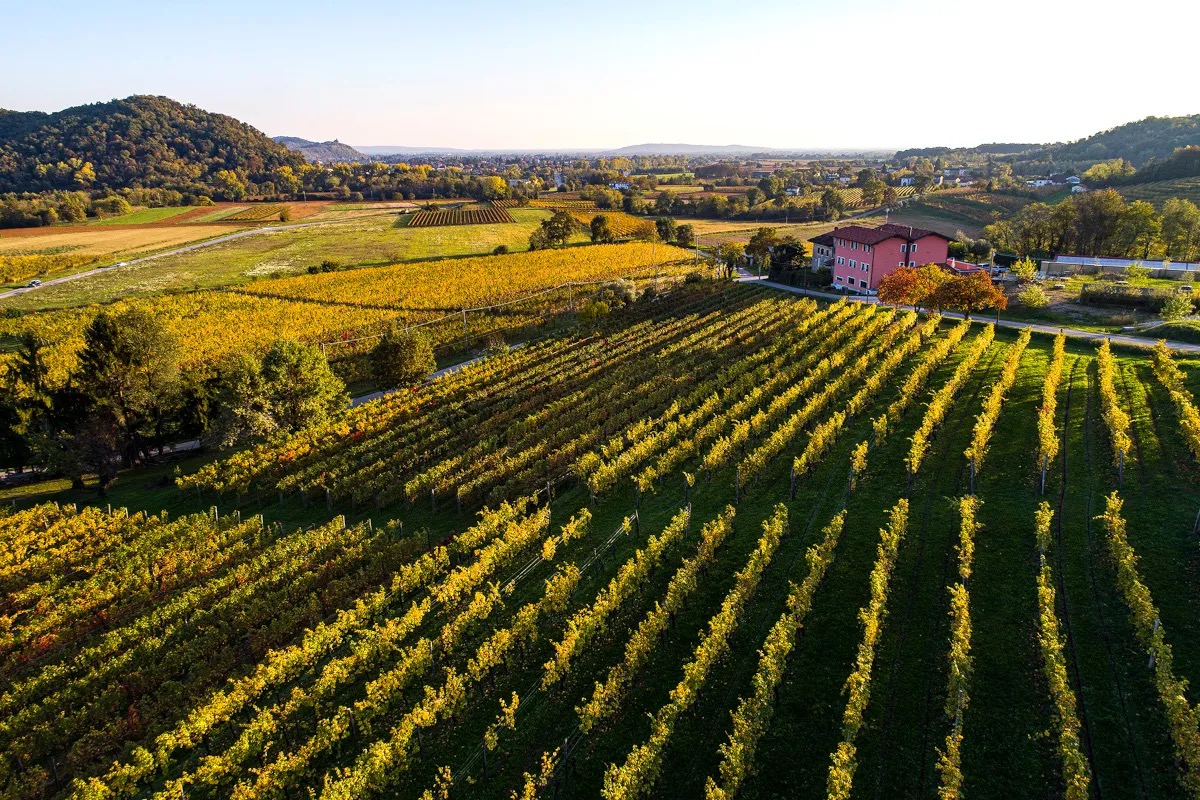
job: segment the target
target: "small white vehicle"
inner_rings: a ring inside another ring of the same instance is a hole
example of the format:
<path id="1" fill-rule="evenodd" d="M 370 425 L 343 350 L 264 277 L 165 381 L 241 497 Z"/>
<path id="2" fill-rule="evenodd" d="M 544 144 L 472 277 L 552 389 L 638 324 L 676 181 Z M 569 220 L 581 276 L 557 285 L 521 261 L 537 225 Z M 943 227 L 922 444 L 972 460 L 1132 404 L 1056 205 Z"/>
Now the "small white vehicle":
<path id="1" fill-rule="evenodd" d="M 43 284 L 39 279 L 34 279 L 27 284 L 27 288 L 34 288 Z"/>

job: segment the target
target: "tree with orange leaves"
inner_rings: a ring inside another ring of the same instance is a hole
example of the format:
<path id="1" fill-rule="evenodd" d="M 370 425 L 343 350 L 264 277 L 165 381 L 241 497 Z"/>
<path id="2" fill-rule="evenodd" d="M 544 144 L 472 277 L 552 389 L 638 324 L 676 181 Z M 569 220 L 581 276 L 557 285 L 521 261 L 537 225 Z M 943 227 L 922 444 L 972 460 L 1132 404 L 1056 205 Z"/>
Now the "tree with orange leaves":
<path id="1" fill-rule="evenodd" d="M 940 288 L 949 278 L 945 271 L 936 265 L 928 264 L 917 268 L 907 267 L 900 267 L 880 280 L 878 288 L 879 300 L 890 305 L 910 305 L 919 308 L 923 307 L 938 308 L 939 292 Z"/>
<path id="2" fill-rule="evenodd" d="M 968 320 L 974 311 L 993 308 L 1004 309 L 1007 305 L 1007 298 L 1003 291 L 996 287 L 988 273 L 980 271 L 962 275 L 948 276 L 936 289 L 936 307 L 962 311 Z"/>

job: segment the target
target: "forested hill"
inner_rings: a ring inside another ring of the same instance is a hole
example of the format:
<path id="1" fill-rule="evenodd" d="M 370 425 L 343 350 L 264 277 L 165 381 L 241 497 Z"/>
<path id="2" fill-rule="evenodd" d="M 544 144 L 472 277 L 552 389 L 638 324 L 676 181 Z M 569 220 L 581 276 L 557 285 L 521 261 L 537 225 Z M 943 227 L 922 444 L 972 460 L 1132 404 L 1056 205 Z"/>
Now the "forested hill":
<path id="1" fill-rule="evenodd" d="M 168 187 L 188 192 L 221 184 L 220 171 L 237 172 L 240 179 L 267 180 L 270 172 L 283 165 L 296 167 L 304 163 L 303 156 L 277 143 L 253 127 L 233 118 L 157 96 L 132 96 L 125 99 L 70 108 L 54 113 L 0 111 L 0 191 L 39 191 L 53 189 L 94 189 L 136 187 Z"/>
<path id="2" fill-rule="evenodd" d="M 1053 144 L 987 144 L 969 148 L 936 147 L 916 148 L 897 152 L 895 157 L 900 160 L 912 158 L 935 158 L 962 159 L 977 155 L 1015 156 L 1017 162 L 1027 161 L 1042 162 L 1047 170 L 1063 169 L 1116 159 L 1125 159 L 1139 169 L 1152 161 L 1163 162 L 1180 148 L 1200 145 L 1200 115 L 1179 117 L 1150 117 L 1100 132 L 1074 142 Z"/>
<path id="3" fill-rule="evenodd" d="M 1162 161 L 1169 157 L 1179 148 L 1191 145 L 1200 145 L 1200 115 L 1179 117 L 1149 117 L 1140 121 L 1128 123 L 1071 143 L 1054 147 L 1051 151 L 1056 161 L 1067 162 L 1099 161 L 1123 158 L 1139 168 L 1152 159 Z"/>
<path id="4" fill-rule="evenodd" d="M 312 162 L 334 163 L 343 162 L 366 162 L 371 160 L 370 156 L 336 140 L 324 142 L 315 142 L 298 137 L 284 136 L 275 136 L 274 141 L 304 155 L 306 159 Z"/>

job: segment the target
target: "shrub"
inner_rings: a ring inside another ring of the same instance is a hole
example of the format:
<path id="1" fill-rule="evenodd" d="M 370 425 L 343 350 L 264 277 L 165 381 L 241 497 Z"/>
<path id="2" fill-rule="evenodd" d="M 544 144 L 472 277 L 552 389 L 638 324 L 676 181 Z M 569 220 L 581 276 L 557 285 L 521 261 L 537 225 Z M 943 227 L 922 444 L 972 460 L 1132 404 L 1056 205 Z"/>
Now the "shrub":
<path id="1" fill-rule="evenodd" d="M 1136 285 L 1141 283 L 1150 277 L 1151 272 L 1150 268 L 1142 266 L 1140 262 L 1134 262 L 1127 267 L 1125 276 L 1131 284 Z"/>
<path id="2" fill-rule="evenodd" d="M 1165 320 L 1179 320 L 1192 314 L 1194 310 L 1193 302 L 1188 295 L 1182 293 L 1178 293 L 1171 296 L 1164 304 L 1160 312 L 1160 316 Z"/>
<path id="3" fill-rule="evenodd" d="M 507 245 L 501 244 L 496 247 L 493 251 L 493 255 L 504 255 L 510 253 L 509 249 Z"/>
<path id="4" fill-rule="evenodd" d="M 1023 258 L 1012 264 L 1010 271 L 1020 282 L 1024 283 L 1033 280 L 1037 273 L 1038 269 L 1037 264 L 1029 258 Z"/>
<path id="5" fill-rule="evenodd" d="M 583 305 L 579 313 L 580 319 L 586 322 L 593 322 L 608 315 L 611 309 L 609 305 L 605 302 L 592 300 Z"/>
<path id="6" fill-rule="evenodd" d="M 92 201 L 92 211 L 97 217 L 118 216 L 130 213 L 132 209 L 131 205 L 124 198 L 117 196 L 112 196 Z"/>
<path id="7" fill-rule="evenodd" d="M 383 337 L 370 354 L 372 375 L 379 386 L 403 386 L 421 381 L 437 368 L 431 338 L 423 331 L 407 331 L 394 329 Z"/>
<path id="8" fill-rule="evenodd" d="M 1035 284 L 1031 284 L 1025 288 L 1019 293 L 1018 298 L 1022 305 L 1032 308 L 1041 308 L 1049 305 L 1049 297 L 1043 288 Z"/>
<path id="9" fill-rule="evenodd" d="M 636 286 L 632 281 L 625 279 L 620 279 L 604 283 L 597 294 L 597 299 L 606 303 L 610 306 L 616 302 L 627 304 L 637 301 L 638 291 Z"/>

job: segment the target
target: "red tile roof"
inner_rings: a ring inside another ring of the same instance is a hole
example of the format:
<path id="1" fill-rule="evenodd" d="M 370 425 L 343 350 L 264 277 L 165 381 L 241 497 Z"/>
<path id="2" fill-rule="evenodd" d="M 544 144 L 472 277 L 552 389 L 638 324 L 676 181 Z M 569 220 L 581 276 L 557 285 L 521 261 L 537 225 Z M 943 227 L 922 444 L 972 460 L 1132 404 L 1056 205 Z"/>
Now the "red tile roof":
<path id="1" fill-rule="evenodd" d="M 980 265 L 957 260 L 952 258 L 940 266 L 958 274 L 968 274 L 976 272 L 988 272 L 987 268 Z"/>
<path id="2" fill-rule="evenodd" d="M 886 224 L 877 228 L 871 228 L 855 225 L 837 228 L 831 233 L 835 237 L 870 245 L 875 245 L 895 237 L 913 241 L 930 236 L 936 236 L 950 242 L 949 237 L 935 231 L 893 224 Z"/>

